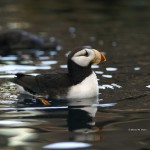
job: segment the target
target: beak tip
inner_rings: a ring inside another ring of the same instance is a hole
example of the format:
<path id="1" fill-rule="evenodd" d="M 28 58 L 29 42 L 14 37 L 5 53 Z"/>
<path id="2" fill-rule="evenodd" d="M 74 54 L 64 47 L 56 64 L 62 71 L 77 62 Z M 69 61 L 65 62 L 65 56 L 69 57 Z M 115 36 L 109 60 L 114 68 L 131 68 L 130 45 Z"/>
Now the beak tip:
<path id="1" fill-rule="evenodd" d="M 101 54 L 101 62 L 105 62 L 106 60 L 106 58 L 103 53 L 99 53 Z"/>
<path id="2" fill-rule="evenodd" d="M 106 59 L 105 55 L 101 52 L 99 52 L 99 51 L 94 49 L 95 57 L 92 61 L 93 64 L 98 64 L 102 62 L 105 62 L 106 60 Z"/>

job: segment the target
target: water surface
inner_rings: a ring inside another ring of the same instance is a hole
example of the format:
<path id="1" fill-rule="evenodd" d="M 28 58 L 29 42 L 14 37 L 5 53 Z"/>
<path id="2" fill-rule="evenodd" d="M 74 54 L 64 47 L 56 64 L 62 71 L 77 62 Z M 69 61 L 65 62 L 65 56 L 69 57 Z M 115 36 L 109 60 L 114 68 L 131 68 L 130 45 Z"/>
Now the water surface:
<path id="1" fill-rule="evenodd" d="M 150 45 L 149 40 L 150 36 L 149 29 L 150 24 L 149 19 L 149 12 L 150 2 L 147 0 L 107 1 L 99 1 L 83 0 L 79 1 L 71 0 L 63 1 L 63 4 L 60 0 L 50 1 L 34 0 L 10 1 L 0 0 L 0 11 L 1 15 L 0 24 L 0 31 L 10 29 L 22 29 L 31 32 L 47 39 L 51 39 L 55 38 L 59 44 L 57 48 L 47 53 L 42 50 L 27 50 L 22 53 L 21 57 L 14 55 L 0 57 L 0 83 L 6 81 L 15 76 L 14 74 L 20 72 L 28 74 L 36 75 L 46 71 L 57 69 L 66 70 L 66 61 L 68 53 L 72 48 L 84 45 L 89 45 L 105 53 L 107 58 L 107 62 L 100 65 L 94 65 L 92 68 L 97 74 L 99 85 L 99 96 L 95 99 L 85 99 L 69 101 L 65 100 L 51 100 L 51 106 L 44 106 L 38 101 L 30 99 L 23 102 L 18 103 L 17 95 L 14 85 L 9 83 L 3 84 L 0 88 L 0 149 L 5 150 L 9 149 L 13 150 L 46 149 L 73 149 L 75 148 L 80 149 L 84 148 L 93 150 L 106 149 L 127 149 L 146 150 L 150 149 L 150 117 L 149 64 L 149 49 Z"/>

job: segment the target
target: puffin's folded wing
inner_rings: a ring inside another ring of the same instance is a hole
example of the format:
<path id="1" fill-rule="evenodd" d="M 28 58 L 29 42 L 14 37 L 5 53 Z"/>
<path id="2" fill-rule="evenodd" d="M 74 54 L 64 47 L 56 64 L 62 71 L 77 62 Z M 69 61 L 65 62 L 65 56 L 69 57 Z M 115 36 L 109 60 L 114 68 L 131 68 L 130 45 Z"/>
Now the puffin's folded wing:
<path id="1" fill-rule="evenodd" d="M 10 80 L 10 81 L 15 83 L 23 87 L 25 90 L 30 92 L 31 93 L 36 94 L 34 93 L 39 93 L 40 91 L 40 90 L 37 83 L 36 78 L 35 76 L 27 75 L 18 73 L 18 74 L 15 75 L 18 76 L 14 78 Z"/>
<path id="2" fill-rule="evenodd" d="M 65 73 L 59 74 L 56 73 L 52 74 L 44 74 L 35 76 L 29 75 L 19 74 L 15 74 L 18 76 L 14 78 L 11 81 L 17 84 L 22 86 L 23 88 L 31 93 L 35 94 L 38 93 L 44 93 L 51 90 L 52 89 L 67 88 L 72 85 L 71 84 L 69 77 L 67 73 Z"/>
<path id="3" fill-rule="evenodd" d="M 59 74 L 55 73 L 53 74 L 46 74 L 38 75 L 36 78 L 36 79 L 38 83 L 42 89 L 48 89 L 52 88 L 53 89 L 62 88 L 66 88 L 72 85 L 69 77 L 67 73 L 63 73 Z"/>

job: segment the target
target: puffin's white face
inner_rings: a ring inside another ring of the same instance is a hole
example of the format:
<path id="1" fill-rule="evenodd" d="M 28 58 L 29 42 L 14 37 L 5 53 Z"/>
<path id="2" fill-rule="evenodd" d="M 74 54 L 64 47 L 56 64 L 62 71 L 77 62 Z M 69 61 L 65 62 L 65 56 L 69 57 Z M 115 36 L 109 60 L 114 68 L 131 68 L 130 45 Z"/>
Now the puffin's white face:
<path id="1" fill-rule="evenodd" d="M 90 49 L 84 48 L 86 49 L 81 49 L 83 50 L 79 51 L 73 55 L 73 57 L 71 58 L 73 62 L 79 65 L 80 66 L 85 67 L 89 65 L 90 63 L 93 64 L 99 64 L 101 62 L 106 61 L 106 59 L 104 55 L 100 52 L 94 49 Z"/>

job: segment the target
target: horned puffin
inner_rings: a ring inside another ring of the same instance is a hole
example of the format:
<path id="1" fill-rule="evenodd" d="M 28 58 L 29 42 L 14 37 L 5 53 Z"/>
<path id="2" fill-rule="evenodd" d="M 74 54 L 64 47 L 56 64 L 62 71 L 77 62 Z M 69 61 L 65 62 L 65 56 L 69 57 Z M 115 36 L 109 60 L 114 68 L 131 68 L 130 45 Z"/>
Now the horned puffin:
<path id="1" fill-rule="evenodd" d="M 84 47 L 80 47 L 73 50 L 68 56 L 67 64 L 68 68 L 68 72 L 64 73 L 49 73 L 41 74 L 36 76 L 28 75 L 20 73 L 17 73 L 15 78 L 11 79 L 11 82 L 15 83 L 19 89 L 20 93 L 27 93 L 32 94 L 36 96 L 45 97 L 51 99 L 51 98 L 62 99 L 78 99 L 94 97 L 98 95 L 98 84 L 96 75 L 92 69 L 91 66 L 93 64 L 98 64 L 104 61 L 106 61 L 104 54 L 95 49 L 92 49 Z"/>

